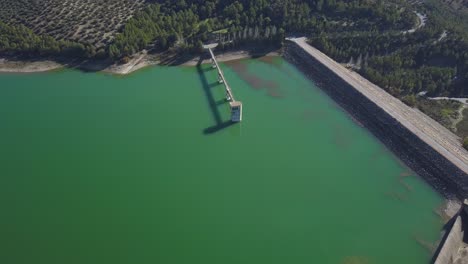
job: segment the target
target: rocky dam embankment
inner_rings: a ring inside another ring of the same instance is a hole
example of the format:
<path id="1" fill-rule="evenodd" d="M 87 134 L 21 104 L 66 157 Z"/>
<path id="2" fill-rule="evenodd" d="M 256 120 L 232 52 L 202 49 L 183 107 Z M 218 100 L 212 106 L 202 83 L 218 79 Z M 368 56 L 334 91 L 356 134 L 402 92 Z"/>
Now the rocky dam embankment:
<path id="1" fill-rule="evenodd" d="M 334 61 L 316 49 L 307 44 L 304 38 L 287 40 L 284 57 L 308 76 L 339 105 L 364 126 L 392 151 L 410 168 L 422 177 L 438 191 L 448 198 L 458 197 L 460 199 L 468 197 L 468 152 L 462 148 L 459 138 L 448 130 L 416 109 L 412 109 L 356 73 L 349 70 Z"/>

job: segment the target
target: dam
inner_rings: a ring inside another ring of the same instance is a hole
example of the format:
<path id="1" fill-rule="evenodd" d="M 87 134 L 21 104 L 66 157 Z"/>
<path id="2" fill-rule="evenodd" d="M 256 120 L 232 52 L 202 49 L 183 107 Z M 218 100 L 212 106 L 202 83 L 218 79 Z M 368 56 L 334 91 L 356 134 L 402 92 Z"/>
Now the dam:
<path id="1" fill-rule="evenodd" d="M 379 87 L 373 84 L 355 72 L 350 71 L 307 43 L 306 38 L 289 38 L 285 56 L 306 74 L 315 79 L 321 80 L 323 89 L 350 114 L 355 117 L 406 163 L 411 168 L 424 178 L 436 189 L 449 198 L 455 196 L 461 199 L 468 196 L 468 153 L 462 146 L 459 138 L 441 125 L 418 110 L 411 108 Z"/>

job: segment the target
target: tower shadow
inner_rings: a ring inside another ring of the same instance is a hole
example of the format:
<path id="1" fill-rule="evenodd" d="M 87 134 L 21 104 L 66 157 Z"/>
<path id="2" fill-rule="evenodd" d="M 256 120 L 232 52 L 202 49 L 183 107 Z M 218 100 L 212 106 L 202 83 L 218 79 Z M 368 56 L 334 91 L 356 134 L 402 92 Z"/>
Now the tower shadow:
<path id="1" fill-rule="evenodd" d="M 212 88 L 217 86 L 212 83 L 210 84 L 207 79 L 205 74 L 206 70 L 204 70 L 202 66 L 202 62 L 206 55 L 202 55 L 196 65 L 197 72 L 201 82 L 203 90 L 208 102 L 208 104 L 216 124 L 213 126 L 203 129 L 203 133 L 207 135 L 209 134 L 213 134 L 235 124 L 232 120 L 223 121 L 220 113 L 218 109 L 218 106 L 222 105 L 228 101 L 224 100 L 216 100 L 213 95 Z"/>

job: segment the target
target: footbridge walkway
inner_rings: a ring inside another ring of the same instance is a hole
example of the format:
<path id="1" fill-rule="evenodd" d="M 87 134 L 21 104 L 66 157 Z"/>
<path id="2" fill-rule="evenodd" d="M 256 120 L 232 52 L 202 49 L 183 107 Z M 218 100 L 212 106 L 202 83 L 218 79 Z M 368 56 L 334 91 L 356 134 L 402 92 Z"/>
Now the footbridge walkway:
<path id="1" fill-rule="evenodd" d="M 211 57 L 212 67 L 216 69 L 218 73 L 218 82 L 223 84 L 226 92 L 226 100 L 229 101 L 231 112 L 231 121 L 234 122 L 238 122 L 242 121 L 242 102 L 238 101 L 236 101 L 233 93 L 225 77 L 223 72 L 216 59 L 216 57 L 213 52 L 212 47 L 205 47 L 207 48 L 209 52 Z"/>

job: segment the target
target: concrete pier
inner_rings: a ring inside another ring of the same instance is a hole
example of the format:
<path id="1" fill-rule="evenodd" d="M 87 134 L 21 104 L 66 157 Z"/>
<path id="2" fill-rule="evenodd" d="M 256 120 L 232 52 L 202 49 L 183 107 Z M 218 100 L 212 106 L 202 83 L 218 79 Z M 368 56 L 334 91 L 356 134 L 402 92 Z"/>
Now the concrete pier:
<path id="1" fill-rule="evenodd" d="M 242 120 L 242 102 L 238 101 L 236 101 L 231 89 L 228 83 L 225 78 L 222 70 L 219 65 L 213 52 L 211 48 L 209 46 L 208 50 L 210 54 L 213 68 L 217 69 L 218 75 L 218 81 L 220 84 L 224 84 L 225 89 L 226 93 L 226 100 L 229 101 L 231 110 L 231 121 L 234 122 L 241 122 Z"/>

